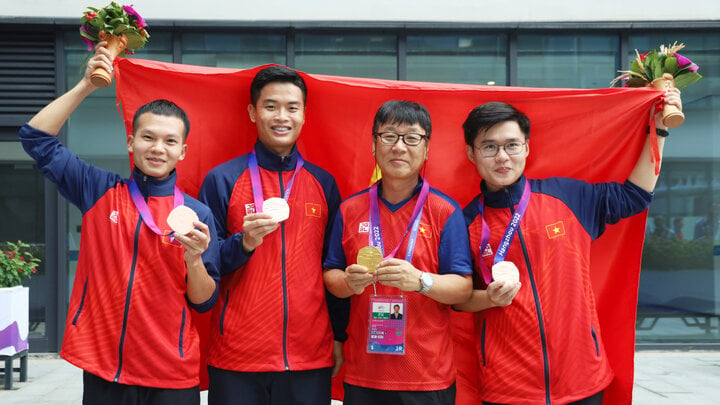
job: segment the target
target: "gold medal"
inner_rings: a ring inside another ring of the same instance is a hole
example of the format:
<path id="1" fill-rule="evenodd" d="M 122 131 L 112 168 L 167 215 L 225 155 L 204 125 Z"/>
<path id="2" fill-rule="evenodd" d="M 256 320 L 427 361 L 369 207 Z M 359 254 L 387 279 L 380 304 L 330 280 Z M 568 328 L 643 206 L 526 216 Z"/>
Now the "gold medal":
<path id="1" fill-rule="evenodd" d="M 377 247 L 373 246 L 365 246 L 358 251 L 357 258 L 357 264 L 366 267 L 370 273 L 374 272 L 376 270 L 376 266 L 381 262 L 382 262 L 383 258 L 381 251 Z"/>

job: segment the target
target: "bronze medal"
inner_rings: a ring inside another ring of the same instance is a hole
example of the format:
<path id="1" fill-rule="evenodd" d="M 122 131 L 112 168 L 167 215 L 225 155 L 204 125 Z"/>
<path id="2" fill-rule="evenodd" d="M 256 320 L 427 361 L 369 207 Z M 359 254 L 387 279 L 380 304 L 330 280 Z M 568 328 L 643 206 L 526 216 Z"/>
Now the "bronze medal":
<path id="1" fill-rule="evenodd" d="M 373 246 L 365 246 L 358 251 L 357 258 L 357 264 L 366 267 L 371 274 L 376 270 L 376 266 L 381 262 L 382 262 L 383 258 L 381 251 L 377 247 Z"/>

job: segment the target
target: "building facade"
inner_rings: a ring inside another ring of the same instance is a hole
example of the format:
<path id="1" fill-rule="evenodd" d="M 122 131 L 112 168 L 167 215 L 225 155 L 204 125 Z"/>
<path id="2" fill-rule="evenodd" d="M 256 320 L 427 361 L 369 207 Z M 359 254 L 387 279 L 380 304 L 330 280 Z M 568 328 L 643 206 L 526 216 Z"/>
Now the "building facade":
<path id="1" fill-rule="evenodd" d="M 682 10 L 671 9 L 678 4 L 663 0 L 649 17 L 616 1 L 593 5 L 560 0 L 541 6 L 529 0 L 482 9 L 477 1 L 463 0 L 440 6 L 428 0 L 389 2 L 374 0 L 350 5 L 339 2 L 307 1 L 300 6 L 284 1 L 250 5 L 243 2 L 217 1 L 197 11 L 198 2 L 165 2 L 135 1 L 135 7 L 150 24 L 151 42 L 133 57 L 178 63 L 243 69 L 269 63 L 283 64 L 310 73 L 402 80 L 533 87 L 606 88 L 619 69 L 626 69 L 635 54 L 677 41 L 688 45 L 682 53 L 698 64 L 704 79 L 682 92 L 687 123 L 672 131 L 650 214 L 641 275 L 636 342 L 641 346 L 668 345 L 688 347 L 720 347 L 720 153 L 720 7 L 712 1 L 686 2 Z M 60 197 L 35 169 L 17 141 L 17 129 L 37 111 L 80 79 L 88 53 L 78 33 L 79 19 L 87 4 L 74 1 L 35 1 L 32 8 L 17 1 L 0 11 L 0 218 L 0 242 L 22 240 L 37 245 L 45 257 L 38 273 L 30 281 L 31 351 L 59 351 L 79 247 L 80 212 Z M 114 112 L 115 88 L 98 90 L 78 108 L 60 134 L 62 141 L 87 162 L 121 173 L 129 173 L 122 119 Z"/>

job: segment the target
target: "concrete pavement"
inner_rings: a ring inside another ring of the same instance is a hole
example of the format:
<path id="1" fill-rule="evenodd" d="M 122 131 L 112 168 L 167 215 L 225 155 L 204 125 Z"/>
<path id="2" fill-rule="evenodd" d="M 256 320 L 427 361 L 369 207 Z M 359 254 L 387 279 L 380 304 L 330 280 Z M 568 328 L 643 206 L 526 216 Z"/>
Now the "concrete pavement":
<path id="1" fill-rule="evenodd" d="M 633 404 L 644 405 L 659 405 L 680 404 L 707 405 L 720 403 L 720 351 L 638 351 L 636 355 L 636 365 Z M 0 405 L 73 405 L 81 403 L 82 393 L 82 371 L 59 358 L 54 354 L 32 354 L 29 360 L 27 382 L 19 383 L 17 373 L 14 373 L 13 390 L 4 390 L 0 388 Z M 207 403 L 205 393 L 201 395 L 203 405 Z"/>

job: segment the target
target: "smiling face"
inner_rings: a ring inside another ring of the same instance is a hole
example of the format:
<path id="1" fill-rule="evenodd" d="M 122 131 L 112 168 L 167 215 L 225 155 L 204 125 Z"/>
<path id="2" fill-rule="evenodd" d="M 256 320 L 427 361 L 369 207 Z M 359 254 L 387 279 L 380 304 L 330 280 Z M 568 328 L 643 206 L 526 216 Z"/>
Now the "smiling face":
<path id="1" fill-rule="evenodd" d="M 398 138 L 396 143 L 392 145 L 384 144 L 377 135 L 373 144 L 373 150 L 376 160 L 382 171 L 383 179 L 394 180 L 405 180 L 417 177 L 428 155 L 428 144 L 427 140 L 423 140 L 419 145 L 413 146 L 406 145 L 402 139 Z M 403 134 L 414 133 L 422 135 L 426 135 L 425 131 L 418 123 L 410 125 L 406 124 L 383 124 L 379 126 L 378 133 L 391 132 L 398 134 Z"/>
<path id="2" fill-rule="evenodd" d="M 517 181 L 523 173 L 529 153 L 529 143 L 517 122 L 513 121 L 503 121 L 491 127 L 486 131 L 482 131 L 475 137 L 473 145 L 466 145 L 466 151 L 469 159 L 475 166 L 478 172 L 483 179 L 489 191 L 498 191 L 511 185 Z M 504 148 L 499 148 L 496 157 L 482 157 L 479 148 L 484 144 L 505 145 L 510 142 L 526 143 L 521 153 L 514 155 L 508 155 Z"/>
<path id="3" fill-rule="evenodd" d="M 268 149 L 281 156 L 288 155 L 300 134 L 305 118 L 305 109 L 302 90 L 294 84 L 285 82 L 271 82 L 263 87 L 256 104 L 247 106 L 251 121 L 257 125 L 258 138 Z"/>
<path id="4" fill-rule="evenodd" d="M 151 112 L 145 112 L 136 119 L 136 130 L 134 134 L 127 137 L 127 147 L 129 152 L 133 153 L 134 164 L 140 171 L 149 176 L 161 179 L 166 178 L 176 166 L 177 162 L 184 159 L 188 147 L 184 142 L 185 126 L 182 120 L 176 116 L 158 115 Z"/>

